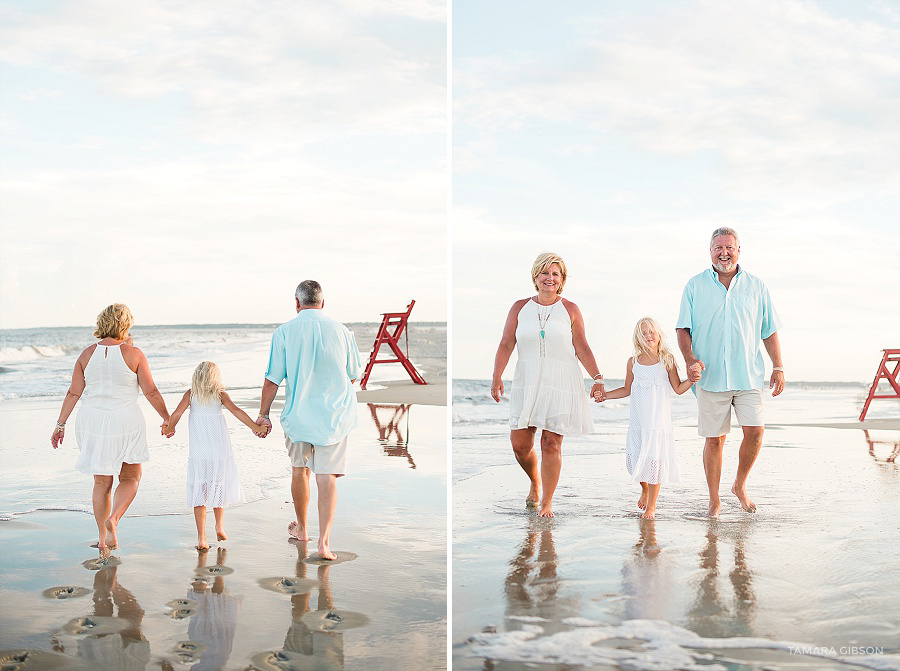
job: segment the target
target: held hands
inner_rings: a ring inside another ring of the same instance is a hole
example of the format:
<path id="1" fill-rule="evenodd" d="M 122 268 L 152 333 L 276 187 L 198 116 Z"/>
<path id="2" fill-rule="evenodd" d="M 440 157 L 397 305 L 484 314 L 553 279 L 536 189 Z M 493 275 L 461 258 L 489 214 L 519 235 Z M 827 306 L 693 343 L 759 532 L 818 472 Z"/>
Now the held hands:
<path id="1" fill-rule="evenodd" d="M 698 382 L 701 378 L 702 372 L 705 368 L 705 364 L 700 360 L 696 359 L 687 366 L 687 379 L 694 383 Z"/>
<path id="2" fill-rule="evenodd" d="M 785 379 L 783 371 L 773 371 L 770 380 L 770 389 L 772 389 L 772 397 L 779 395 L 783 391 L 785 384 Z"/>
<path id="3" fill-rule="evenodd" d="M 169 427 L 170 421 L 165 421 L 160 425 L 161 431 L 161 435 L 166 437 L 167 439 L 172 437 L 175 433 L 175 429 Z"/>
<path id="4" fill-rule="evenodd" d="M 594 402 L 600 403 L 606 400 L 606 391 L 602 382 L 595 382 L 591 388 L 590 396 L 593 398 Z"/>
<path id="5" fill-rule="evenodd" d="M 272 425 L 271 421 L 267 418 L 258 417 L 255 422 L 258 427 L 258 431 L 254 431 L 255 435 L 260 438 L 264 438 L 270 433 L 272 429 Z"/>

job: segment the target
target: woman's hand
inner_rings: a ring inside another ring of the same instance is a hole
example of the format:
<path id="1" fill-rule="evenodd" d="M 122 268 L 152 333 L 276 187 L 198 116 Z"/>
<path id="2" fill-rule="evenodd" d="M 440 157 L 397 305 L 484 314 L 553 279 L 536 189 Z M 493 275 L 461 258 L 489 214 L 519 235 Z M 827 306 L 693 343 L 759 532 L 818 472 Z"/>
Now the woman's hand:
<path id="1" fill-rule="evenodd" d="M 65 429 L 57 426 L 52 433 L 50 438 L 53 449 L 57 449 L 58 447 L 62 445 L 65 433 Z"/>
<path id="2" fill-rule="evenodd" d="M 593 383 L 591 389 L 590 394 L 595 402 L 602 402 L 606 400 L 605 390 L 603 382 L 599 381 Z"/>
<path id="3" fill-rule="evenodd" d="M 504 390 L 502 380 L 493 380 L 491 387 L 491 396 L 495 402 L 500 402 L 500 398 L 503 394 Z"/>

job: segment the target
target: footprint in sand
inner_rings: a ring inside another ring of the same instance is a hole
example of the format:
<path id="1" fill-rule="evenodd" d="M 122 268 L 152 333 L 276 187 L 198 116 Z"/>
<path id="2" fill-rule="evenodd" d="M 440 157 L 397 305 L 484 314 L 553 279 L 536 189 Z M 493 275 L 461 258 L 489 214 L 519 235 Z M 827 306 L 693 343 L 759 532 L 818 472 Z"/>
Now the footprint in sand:
<path id="1" fill-rule="evenodd" d="M 55 669 L 70 669 L 71 657 L 43 650 L 17 649 L 19 650 L 0 650 L 0 668 L 4 671 L 27 671 L 31 669 L 51 671 Z"/>
<path id="2" fill-rule="evenodd" d="M 313 631 L 322 631 L 326 632 L 343 631 L 368 625 L 370 620 L 366 615 L 356 612 L 334 609 L 310 611 L 301 617 L 302 622 Z"/>
<path id="3" fill-rule="evenodd" d="M 84 561 L 82 564 L 86 569 L 94 571 L 100 570 L 112 566 L 117 566 L 121 564 L 121 559 L 113 556 L 107 557 L 100 557 Z"/>
<path id="4" fill-rule="evenodd" d="M 210 567 L 203 566 L 195 568 L 195 573 L 199 575 L 208 576 L 212 576 L 214 577 L 228 575 L 233 573 L 234 569 L 221 565 L 208 566 Z"/>
<path id="5" fill-rule="evenodd" d="M 317 579 L 293 577 L 272 577 L 270 578 L 263 578 L 258 580 L 259 585 L 264 588 L 273 591 L 285 594 L 294 595 L 308 593 L 320 585 Z"/>
<path id="6" fill-rule="evenodd" d="M 67 634 L 79 636 L 84 635 L 97 636 L 119 632 L 133 625 L 129 621 L 123 618 L 91 615 L 72 619 L 63 626 L 62 631 Z"/>
<path id="7" fill-rule="evenodd" d="M 206 646 L 201 643 L 193 641 L 180 641 L 172 649 L 181 664 L 192 664 L 198 661 L 200 657 L 206 649 Z"/>
<path id="8" fill-rule="evenodd" d="M 316 554 L 302 560 L 306 563 L 316 565 L 333 565 L 355 560 L 359 556 L 351 552 L 335 551 L 336 559 L 330 560 Z"/>
<path id="9" fill-rule="evenodd" d="M 63 599 L 75 598 L 87 595 L 91 590 L 82 587 L 64 586 L 60 586 L 58 587 L 52 587 L 47 589 L 42 592 L 42 596 L 46 598 L 62 600 Z M 0 670 L 5 667 L 0 666 Z"/>
<path id="10" fill-rule="evenodd" d="M 164 604 L 170 610 L 169 614 L 172 619 L 177 620 L 182 620 L 192 616 L 198 612 L 200 605 L 197 601 L 190 599 L 176 599 Z"/>

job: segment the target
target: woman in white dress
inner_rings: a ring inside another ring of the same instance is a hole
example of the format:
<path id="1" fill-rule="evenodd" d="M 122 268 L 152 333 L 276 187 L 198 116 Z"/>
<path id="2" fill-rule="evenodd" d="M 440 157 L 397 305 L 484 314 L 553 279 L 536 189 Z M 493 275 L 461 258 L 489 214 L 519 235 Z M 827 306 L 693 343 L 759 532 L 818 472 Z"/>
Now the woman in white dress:
<path id="1" fill-rule="evenodd" d="M 141 350 L 133 346 L 128 332 L 134 321 L 128 306 L 113 303 L 98 315 L 94 337 L 101 339 L 83 351 L 76 361 L 70 386 L 63 402 L 56 427 L 50 438 L 54 449 L 63 444 L 66 422 L 80 397 L 83 401 L 76 419 L 75 431 L 80 453 L 75 465 L 80 472 L 93 475 L 94 481 L 92 504 L 99 537 L 98 546 L 103 554 L 117 546 L 117 525 L 136 495 L 141 475 L 141 463 L 149 460 L 145 421 L 138 402 L 139 389 L 166 423 L 169 417 L 163 398 L 153 381 L 147 360 Z M 119 477 L 119 483 L 112 494 L 114 475 Z"/>
<path id="2" fill-rule="evenodd" d="M 591 433 L 593 429 L 588 399 L 579 362 L 594 381 L 589 394 L 603 391 L 603 379 L 586 339 L 581 312 L 575 304 L 560 296 L 566 281 L 566 265 L 558 255 L 545 251 L 534 261 L 531 276 L 538 295 L 516 301 L 509 312 L 495 359 L 490 396 L 498 403 L 504 391 L 501 376 L 514 349 L 518 356 L 510 396 L 510 440 L 517 461 L 529 477 L 531 484 L 526 500 L 528 506 L 539 505 L 539 517 L 552 517 L 552 497 L 558 482 L 561 466 L 561 445 L 564 436 Z M 534 448 L 535 434 L 540 432 L 541 459 L 539 464 Z"/>

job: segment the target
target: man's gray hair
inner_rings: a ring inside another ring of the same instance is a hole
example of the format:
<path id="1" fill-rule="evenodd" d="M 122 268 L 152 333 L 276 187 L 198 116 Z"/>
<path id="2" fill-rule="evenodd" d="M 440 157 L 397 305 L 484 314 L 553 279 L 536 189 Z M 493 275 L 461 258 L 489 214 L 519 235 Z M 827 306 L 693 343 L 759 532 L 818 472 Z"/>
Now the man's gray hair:
<path id="1" fill-rule="evenodd" d="M 295 292 L 295 297 L 301 306 L 318 306 L 322 304 L 323 298 L 322 287 L 316 280 L 305 280 L 298 285 Z"/>
<path id="2" fill-rule="evenodd" d="M 712 234 L 710 240 L 710 248 L 712 248 L 714 239 L 718 236 L 729 235 L 735 237 L 735 243 L 736 247 L 740 247 L 740 239 L 737 233 L 733 228 L 727 227 L 720 227 L 715 230 Z"/>

